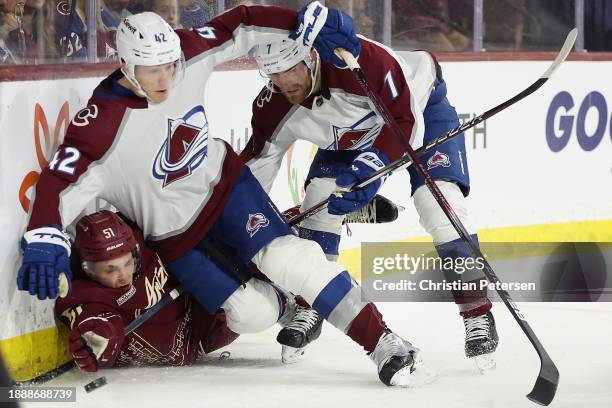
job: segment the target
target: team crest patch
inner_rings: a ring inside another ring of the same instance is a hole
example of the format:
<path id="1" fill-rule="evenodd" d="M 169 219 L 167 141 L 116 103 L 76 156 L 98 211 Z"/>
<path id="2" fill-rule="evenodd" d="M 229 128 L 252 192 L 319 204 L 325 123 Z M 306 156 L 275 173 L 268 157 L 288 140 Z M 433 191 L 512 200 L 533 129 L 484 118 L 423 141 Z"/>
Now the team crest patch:
<path id="1" fill-rule="evenodd" d="M 436 167 L 442 166 L 443 167 L 450 167 L 451 163 L 449 156 L 446 154 L 437 151 L 428 159 L 427 164 L 427 170 L 430 170 Z"/>
<path id="2" fill-rule="evenodd" d="M 246 230 L 252 238 L 259 230 L 259 229 L 265 227 L 269 225 L 269 221 L 264 214 L 260 213 L 253 214 L 249 214 L 249 218 L 246 225 Z"/>
<path id="3" fill-rule="evenodd" d="M 208 123 L 203 106 L 197 106 L 179 118 L 167 118 L 167 136 L 156 156 L 153 165 L 152 173 L 155 178 L 163 181 L 163 187 L 190 175 L 203 163 L 208 151 Z"/>
<path id="4" fill-rule="evenodd" d="M 380 132 L 381 126 L 371 121 L 375 120 L 376 116 L 375 112 L 371 112 L 352 125 L 344 127 L 340 127 L 332 124 L 332 130 L 333 142 L 327 149 L 340 150 L 351 150 L 364 149 L 370 146 L 376 137 Z"/>

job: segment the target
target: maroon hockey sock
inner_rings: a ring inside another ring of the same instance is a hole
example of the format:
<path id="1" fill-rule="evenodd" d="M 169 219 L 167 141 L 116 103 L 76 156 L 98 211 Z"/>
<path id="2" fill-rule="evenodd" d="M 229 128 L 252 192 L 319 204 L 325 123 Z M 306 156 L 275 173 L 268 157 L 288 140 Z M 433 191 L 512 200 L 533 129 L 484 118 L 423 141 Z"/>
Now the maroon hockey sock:
<path id="1" fill-rule="evenodd" d="M 386 327 L 381 314 L 373 303 L 369 302 L 353 320 L 350 325 L 347 335 L 357 343 L 363 347 L 368 352 L 372 352 L 377 344 Z"/>
<path id="2" fill-rule="evenodd" d="M 311 309 L 311 306 L 302 296 L 298 295 L 295 298 L 296 303 L 301 306 L 308 309 Z"/>
<path id="3" fill-rule="evenodd" d="M 492 308 L 492 304 L 489 299 L 485 299 L 477 304 L 473 303 L 467 304 L 457 304 L 459 308 L 460 312 L 459 314 L 463 317 L 474 317 L 482 315 L 488 312 Z"/>
<path id="4" fill-rule="evenodd" d="M 491 309 L 492 305 L 487 296 L 487 288 L 482 289 L 472 290 L 453 290 L 451 291 L 455 301 L 459 309 L 459 314 L 463 317 L 475 317 L 484 314 Z M 480 281 L 485 279 L 481 278 L 466 282 L 472 284 L 473 282 L 479 289 L 480 285 Z"/>

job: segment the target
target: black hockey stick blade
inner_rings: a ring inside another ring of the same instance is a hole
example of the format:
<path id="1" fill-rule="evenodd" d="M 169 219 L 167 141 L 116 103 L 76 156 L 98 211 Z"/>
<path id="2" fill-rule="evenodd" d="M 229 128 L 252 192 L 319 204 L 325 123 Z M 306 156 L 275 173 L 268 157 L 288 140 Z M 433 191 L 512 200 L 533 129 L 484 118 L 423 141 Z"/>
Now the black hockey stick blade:
<path id="1" fill-rule="evenodd" d="M 542 360 L 539 374 L 535 384 L 531 392 L 527 394 L 527 398 L 532 401 L 541 405 L 546 406 L 551 403 L 555 396 L 559 381 L 560 376 L 557 368 L 551 358 L 546 354 L 542 356 Z"/>

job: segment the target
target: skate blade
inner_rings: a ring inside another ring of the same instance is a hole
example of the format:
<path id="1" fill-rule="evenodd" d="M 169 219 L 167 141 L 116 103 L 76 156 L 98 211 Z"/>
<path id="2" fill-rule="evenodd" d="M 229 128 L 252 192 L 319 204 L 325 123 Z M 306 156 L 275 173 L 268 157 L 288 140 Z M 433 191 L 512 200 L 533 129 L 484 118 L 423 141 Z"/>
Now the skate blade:
<path id="1" fill-rule="evenodd" d="M 429 384 L 435 381 L 438 374 L 437 372 L 424 366 L 421 354 L 418 350 L 414 355 L 414 364 L 403 368 L 396 373 L 391 379 L 391 385 L 398 387 L 407 387 L 414 388 Z"/>
<path id="2" fill-rule="evenodd" d="M 475 363 L 477 368 L 481 374 L 485 374 L 495 369 L 496 365 L 496 361 L 493 353 L 488 353 L 490 354 L 485 354 L 477 356 L 472 358 Z"/>
<path id="3" fill-rule="evenodd" d="M 437 377 L 437 373 L 436 371 L 422 365 L 415 368 L 411 375 L 411 382 L 410 387 L 420 387 L 434 382 Z"/>
<path id="4" fill-rule="evenodd" d="M 282 347 L 281 360 L 283 364 L 293 364 L 303 359 L 305 353 L 304 348 L 294 348 L 289 346 L 283 345 Z"/>
<path id="5" fill-rule="evenodd" d="M 395 374 L 391 379 L 390 384 L 392 386 L 415 388 L 423 386 L 431 383 L 436 380 L 437 374 L 435 371 L 425 367 L 421 363 L 419 366 L 415 366 L 413 371 L 411 373 L 411 367 L 409 366 L 403 368 L 397 372 Z"/>

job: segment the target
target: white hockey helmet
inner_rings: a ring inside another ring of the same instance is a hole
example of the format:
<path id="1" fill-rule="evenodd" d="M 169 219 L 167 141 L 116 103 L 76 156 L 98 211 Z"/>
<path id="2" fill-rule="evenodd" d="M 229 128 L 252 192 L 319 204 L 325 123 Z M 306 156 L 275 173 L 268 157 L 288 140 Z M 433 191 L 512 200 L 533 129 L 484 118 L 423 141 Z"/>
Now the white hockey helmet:
<path id="1" fill-rule="evenodd" d="M 318 52 L 314 60 L 311 55 L 311 48 L 303 45 L 291 39 L 285 39 L 280 41 L 269 43 L 259 44 L 255 49 L 254 55 L 260 71 L 266 77 L 289 70 L 299 63 L 303 61 L 309 69 L 312 82 L 311 90 L 308 96 L 311 94 L 315 86 L 316 74 L 320 66 Z M 271 80 L 267 85 L 273 92 L 277 92 L 274 88 Z"/>
<path id="2" fill-rule="evenodd" d="M 180 39 L 171 26 L 158 15 L 152 12 L 144 12 L 125 17 L 117 29 L 116 40 L 118 54 L 121 62 L 126 63 L 127 69 L 122 68 L 122 71 L 131 84 L 135 86 L 138 94 L 143 97 L 147 96 L 136 79 L 134 70 L 136 66 L 155 66 L 175 62 L 174 85 L 182 79 L 184 73 L 185 59 L 180 44 Z"/>

